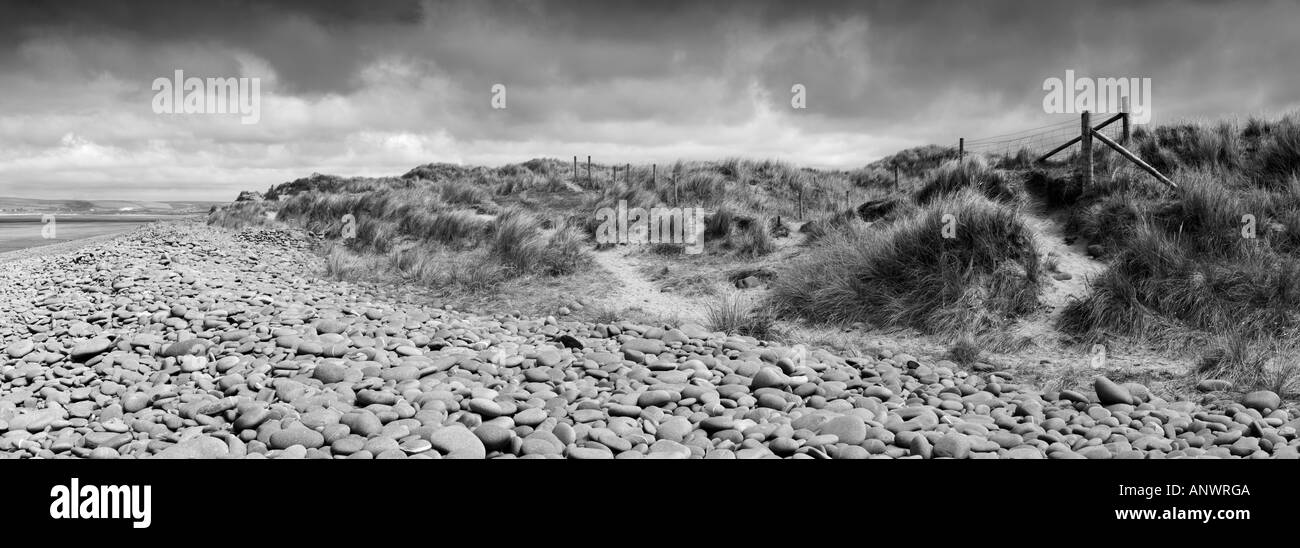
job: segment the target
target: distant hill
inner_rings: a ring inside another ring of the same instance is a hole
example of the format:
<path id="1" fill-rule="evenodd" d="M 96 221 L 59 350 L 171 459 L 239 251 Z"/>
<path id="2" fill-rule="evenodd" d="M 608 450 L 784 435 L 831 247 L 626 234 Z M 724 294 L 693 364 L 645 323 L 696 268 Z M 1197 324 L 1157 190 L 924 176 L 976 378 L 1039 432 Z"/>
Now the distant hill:
<path id="1" fill-rule="evenodd" d="M 0 213 L 84 213 L 107 214 L 178 214 L 205 213 L 214 205 L 218 205 L 225 202 L 195 201 L 150 201 L 128 200 L 54 200 L 8 197 L 0 196 Z"/>

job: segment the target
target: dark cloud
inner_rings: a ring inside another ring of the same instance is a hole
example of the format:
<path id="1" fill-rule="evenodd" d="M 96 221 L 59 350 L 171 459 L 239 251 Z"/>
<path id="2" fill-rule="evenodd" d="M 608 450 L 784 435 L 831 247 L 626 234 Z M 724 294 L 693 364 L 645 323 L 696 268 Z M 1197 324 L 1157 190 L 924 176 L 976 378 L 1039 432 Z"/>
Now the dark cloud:
<path id="1" fill-rule="evenodd" d="M 1073 69 L 1081 75 L 1152 78 L 1155 121 L 1279 112 L 1297 106 L 1300 5 L 1294 2 L 946 1 L 551 1 L 211 1 L 0 1 L 0 185 L 0 194 L 65 187 L 71 192 L 160 188 L 175 180 L 181 192 L 211 191 L 215 197 L 316 171 L 393 174 L 422 161 L 507 162 L 542 155 L 600 154 L 617 161 L 668 161 L 675 157 L 774 156 L 803 164 L 840 167 L 860 165 L 900 147 L 1011 131 L 1054 121 L 1041 110 L 1043 80 Z M 154 115 L 149 108 L 151 81 L 178 68 L 193 76 L 258 76 L 264 80 L 262 122 L 250 127 L 222 117 Z M 510 107 L 503 111 L 490 109 L 490 88 L 505 83 Z M 790 87 L 797 82 L 807 87 L 808 109 L 790 109 Z"/>

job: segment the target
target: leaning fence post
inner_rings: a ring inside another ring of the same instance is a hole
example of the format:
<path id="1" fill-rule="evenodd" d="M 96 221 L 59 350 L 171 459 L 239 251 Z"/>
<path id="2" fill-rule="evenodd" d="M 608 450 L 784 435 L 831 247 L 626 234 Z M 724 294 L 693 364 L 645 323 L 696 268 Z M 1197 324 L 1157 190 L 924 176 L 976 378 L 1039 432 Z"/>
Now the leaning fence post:
<path id="1" fill-rule="evenodd" d="M 1083 181 L 1083 189 L 1091 188 L 1093 180 L 1092 143 L 1092 131 L 1089 111 L 1084 111 L 1081 115 L 1081 138 L 1080 163 L 1079 167 Z"/>

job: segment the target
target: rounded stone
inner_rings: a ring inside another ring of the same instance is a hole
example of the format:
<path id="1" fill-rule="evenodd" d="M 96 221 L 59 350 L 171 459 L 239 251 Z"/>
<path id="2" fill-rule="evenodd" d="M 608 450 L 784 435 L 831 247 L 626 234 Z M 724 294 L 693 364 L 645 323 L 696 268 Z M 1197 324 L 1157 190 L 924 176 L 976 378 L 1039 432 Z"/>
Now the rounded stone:
<path id="1" fill-rule="evenodd" d="M 1105 406 L 1116 404 L 1120 404 L 1133 405 L 1133 397 L 1129 390 L 1112 381 L 1104 376 L 1097 376 L 1094 381 L 1094 389 L 1101 404 Z"/>
<path id="2" fill-rule="evenodd" d="M 933 456 L 960 459 L 966 458 L 970 455 L 971 443 L 967 436 L 954 432 L 950 432 L 940 438 L 934 445 L 933 452 Z"/>
<path id="3" fill-rule="evenodd" d="M 478 438 L 487 450 L 496 451 L 504 451 L 509 449 L 512 436 L 512 431 L 493 424 L 484 424 L 479 426 L 473 431 L 474 435 Z"/>
<path id="4" fill-rule="evenodd" d="M 308 449 L 318 448 L 324 445 L 324 438 L 321 433 L 307 428 L 301 425 L 297 425 L 286 429 L 282 429 L 275 432 L 271 435 L 269 446 L 273 449 L 286 449 L 295 445 L 298 445 Z"/>
<path id="5" fill-rule="evenodd" d="M 831 419 L 822 424 L 818 430 L 818 434 L 836 435 L 840 442 L 851 445 L 857 445 L 865 441 L 867 434 L 867 427 L 864 420 L 856 415 L 843 415 Z"/>
<path id="6" fill-rule="evenodd" d="M 1242 403 L 1245 407 L 1259 411 L 1262 413 L 1280 408 L 1281 404 L 1281 399 L 1279 395 L 1272 391 L 1266 390 L 1261 390 L 1248 393 L 1242 398 Z"/>
<path id="7" fill-rule="evenodd" d="M 760 388 L 783 388 L 790 382 L 781 371 L 774 367 L 761 367 L 754 375 L 753 379 L 750 385 L 750 390 L 756 390 Z"/>
<path id="8" fill-rule="evenodd" d="M 209 344 L 206 340 L 195 338 L 174 343 L 166 347 L 160 354 L 165 357 L 179 357 L 185 355 L 201 355 L 206 354 Z"/>
<path id="9" fill-rule="evenodd" d="M 458 458 L 481 459 L 486 458 L 486 451 L 485 444 L 471 431 L 462 425 L 457 424 L 446 426 L 435 431 L 429 436 L 429 440 L 435 449 L 448 458 Z"/>
<path id="10" fill-rule="evenodd" d="M 363 437 L 369 437 L 377 435 L 382 431 L 383 425 L 380 419 L 373 413 L 369 411 L 364 410 L 344 414 L 339 420 L 340 423 L 346 425 L 352 433 L 356 434 Z"/>

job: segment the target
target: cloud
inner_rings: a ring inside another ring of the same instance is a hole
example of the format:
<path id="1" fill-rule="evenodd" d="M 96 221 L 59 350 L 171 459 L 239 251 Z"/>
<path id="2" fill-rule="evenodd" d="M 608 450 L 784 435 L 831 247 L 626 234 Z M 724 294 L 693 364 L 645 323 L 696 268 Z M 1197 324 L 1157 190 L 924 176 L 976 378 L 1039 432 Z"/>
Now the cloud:
<path id="1" fill-rule="evenodd" d="M 418 163 L 441 161 L 496 165 L 542 156 L 586 156 L 612 163 L 670 162 L 679 158 L 769 157 L 817 167 L 852 168 L 908 146 L 1004 133 L 1059 121 L 1041 110 L 1043 80 L 1073 69 L 1081 75 L 1152 78 L 1155 121 L 1282 112 L 1295 107 L 1300 72 L 1292 69 L 1300 36 L 1293 32 L 1300 6 L 1282 1 L 1244 5 L 1203 2 L 873 2 L 869 3 L 748 1 L 682 2 L 393 1 L 360 3 L 306 0 L 272 4 L 233 0 L 222 2 L 6 2 L 0 20 L 0 195 L 216 199 L 316 172 L 362 175 L 400 174 Z M 178 69 L 199 77 L 260 77 L 261 121 L 245 126 L 236 115 L 158 115 L 150 110 L 151 82 Z M 792 110 L 790 88 L 797 82 L 807 87 L 808 109 Z M 491 109 L 491 87 L 506 84 L 508 109 Z"/>

